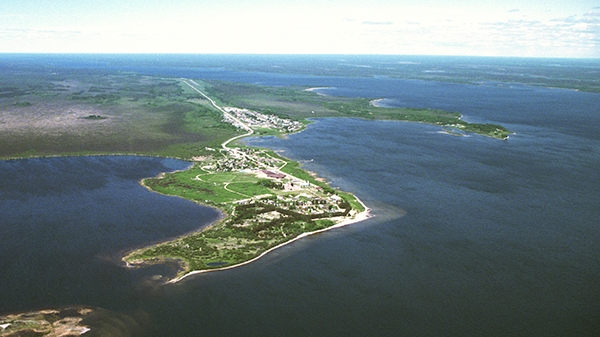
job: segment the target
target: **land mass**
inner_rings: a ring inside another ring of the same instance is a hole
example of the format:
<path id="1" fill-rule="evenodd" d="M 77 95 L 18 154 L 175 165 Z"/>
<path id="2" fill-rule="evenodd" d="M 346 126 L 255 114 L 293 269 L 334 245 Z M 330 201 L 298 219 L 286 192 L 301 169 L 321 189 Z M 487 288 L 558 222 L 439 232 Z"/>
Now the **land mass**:
<path id="1" fill-rule="evenodd" d="M 0 337 L 21 336 L 45 336 L 49 337 L 68 336 L 80 336 L 91 330 L 83 321 L 95 310 L 91 308 L 81 307 L 75 307 L 73 308 L 67 308 L 59 310 L 44 310 L 36 312 L 32 312 L 0 316 Z"/>
<path id="2" fill-rule="evenodd" d="M 223 141 L 247 132 L 223 120 L 223 113 L 215 108 L 208 100 L 179 79 L 91 69 L 84 71 L 64 69 L 50 73 L 45 69 L 14 67 L 4 71 L 0 81 L 0 155 L 1 159 L 66 155 L 128 154 L 172 157 L 186 159 L 210 154 L 204 148 L 218 148 Z M 503 126 L 491 124 L 473 124 L 462 121 L 460 113 L 429 109 L 389 108 L 374 106 L 371 99 L 325 96 L 309 91 L 307 87 L 276 87 L 217 81 L 197 81 L 197 88 L 209 95 L 217 104 L 255 111 L 266 115 L 279 117 L 306 125 L 309 118 L 330 117 L 347 117 L 371 119 L 409 121 L 433 124 L 446 128 L 504 139 L 510 134 Z M 279 131 L 267 128 L 255 128 L 255 135 L 281 135 Z M 296 132 L 300 130 L 283 130 L 287 132 Z"/>
<path id="3" fill-rule="evenodd" d="M 213 81 L 206 88 L 210 95 L 218 101 L 241 108 L 249 109 L 266 114 L 280 116 L 305 122 L 307 118 L 334 117 L 348 117 L 375 120 L 389 120 L 425 123 L 439 126 L 448 130 L 455 130 L 459 133 L 473 133 L 500 139 L 507 139 L 512 132 L 500 125 L 494 124 L 469 123 L 461 119 L 462 115 L 459 113 L 433 109 L 395 108 L 378 106 L 377 100 L 362 98 L 338 97 L 328 96 L 317 93 L 316 88 L 296 87 L 279 87 L 252 85 L 244 83 L 237 83 Z"/>
<path id="4" fill-rule="evenodd" d="M 209 228 L 162 244 L 138 250 L 124 257 L 130 266 L 167 259 L 177 259 L 183 265 L 179 277 L 193 271 L 222 269 L 248 262 L 281 245 L 302 236 L 368 217 L 368 209 L 353 195 L 333 189 L 326 183 L 303 171 L 298 164 L 267 150 L 251 148 L 235 142 L 239 139 L 251 135 L 283 135 L 304 130 L 311 117 L 343 117 L 420 122 L 438 125 L 448 132 L 459 135 L 469 132 L 506 140 L 510 132 L 500 125 L 466 123 L 458 113 L 427 109 L 385 108 L 368 99 L 324 96 L 306 87 L 275 87 L 216 81 L 209 82 L 90 70 L 86 77 L 75 73 L 43 75 L 26 73 L 18 87 L 5 87 L 1 103 L 4 110 L 0 136 L 6 138 L 0 144 L 0 155 L 6 158 L 57 155 L 122 154 L 168 156 L 195 161 L 190 169 L 144 180 L 143 184 L 152 191 L 178 196 L 220 209 L 224 215 L 223 219 Z"/>
<path id="5" fill-rule="evenodd" d="M 314 117 L 349 117 L 371 119 L 412 121 L 439 125 L 449 131 L 472 132 L 505 140 L 510 132 L 499 125 L 465 123 L 459 114 L 437 110 L 385 108 L 368 99 L 323 96 L 303 87 L 271 87 L 219 81 L 206 82 L 93 69 L 65 69 L 50 71 L 44 67 L 6 67 L 0 84 L 0 159 L 33 157 L 114 154 L 148 155 L 179 158 L 195 162 L 190 169 L 143 180 L 142 184 L 152 191 L 181 197 L 220 209 L 224 215 L 221 220 L 197 232 L 132 252 L 123 258 L 131 266 L 175 259 L 181 262 L 182 269 L 173 282 L 193 273 L 230 268 L 254 261 L 272 250 L 305 236 L 363 220 L 369 217 L 369 209 L 354 195 L 331 188 L 325 181 L 300 168 L 299 164 L 268 150 L 248 147 L 236 141 L 250 135 L 284 135 L 303 130 Z M 48 336 L 85 334 L 89 329 L 86 320 L 96 310 L 82 307 L 0 316 L 0 336 L 32 334 Z"/>

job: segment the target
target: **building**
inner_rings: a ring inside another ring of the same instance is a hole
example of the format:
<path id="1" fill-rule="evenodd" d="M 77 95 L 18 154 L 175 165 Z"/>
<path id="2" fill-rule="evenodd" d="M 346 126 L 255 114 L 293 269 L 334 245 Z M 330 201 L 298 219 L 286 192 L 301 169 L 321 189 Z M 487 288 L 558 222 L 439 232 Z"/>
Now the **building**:
<path id="1" fill-rule="evenodd" d="M 265 170 L 261 171 L 267 175 L 267 177 L 277 179 L 282 179 L 286 177 L 286 175 L 281 173 L 277 173 L 267 170 Z"/>

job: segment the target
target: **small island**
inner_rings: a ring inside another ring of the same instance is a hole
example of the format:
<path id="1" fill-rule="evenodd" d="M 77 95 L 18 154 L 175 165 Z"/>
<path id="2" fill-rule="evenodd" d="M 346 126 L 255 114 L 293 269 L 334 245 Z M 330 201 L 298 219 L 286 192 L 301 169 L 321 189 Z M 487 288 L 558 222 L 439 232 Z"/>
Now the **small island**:
<path id="1" fill-rule="evenodd" d="M 72 307 L 74 308 L 52 309 L 0 316 L 0 336 L 80 336 L 91 330 L 84 322 L 86 318 L 93 317 L 96 310 L 92 308 L 82 307 Z"/>

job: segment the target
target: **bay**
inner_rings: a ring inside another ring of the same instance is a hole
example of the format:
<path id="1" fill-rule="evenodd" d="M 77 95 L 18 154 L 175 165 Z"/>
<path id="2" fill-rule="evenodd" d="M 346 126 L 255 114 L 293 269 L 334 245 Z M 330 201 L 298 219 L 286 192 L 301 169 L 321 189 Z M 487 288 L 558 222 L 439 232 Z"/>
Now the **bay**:
<path id="1" fill-rule="evenodd" d="M 0 221 L 0 257 L 0 283 L 2 287 L 0 294 L 0 312 L 12 312 L 40 308 L 81 304 L 115 308 L 126 307 L 135 304 L 141 279 L 153 275 L 175 273 L 175 265 L 130 272 L 119 262 L 122 254 L 138 246 L 146 245 L 197 230 L 221 216 L 217 211 L 179 198 L 169 197 L 150 192 L 139 184 L 140 179 L 154 176 L 162 172 L 185 169 L 190 163 L 162 158 L 108 156 L 104 157 L 78 157 L 46 158 L 0 161 L 0 213 L 3 217 Z"/>

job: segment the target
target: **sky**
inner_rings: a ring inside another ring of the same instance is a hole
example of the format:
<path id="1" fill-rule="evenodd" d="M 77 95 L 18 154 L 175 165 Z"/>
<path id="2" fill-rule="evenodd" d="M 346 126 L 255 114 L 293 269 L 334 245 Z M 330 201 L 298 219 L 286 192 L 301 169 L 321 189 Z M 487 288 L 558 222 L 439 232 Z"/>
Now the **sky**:
<path id="1" fill-rule="evenodd" d="M 600 0 L 293 0 L 126 0 L 0 0 L 0 53 L 180 53 L 349 54 L 449 55 L 600 58 Z"/>

